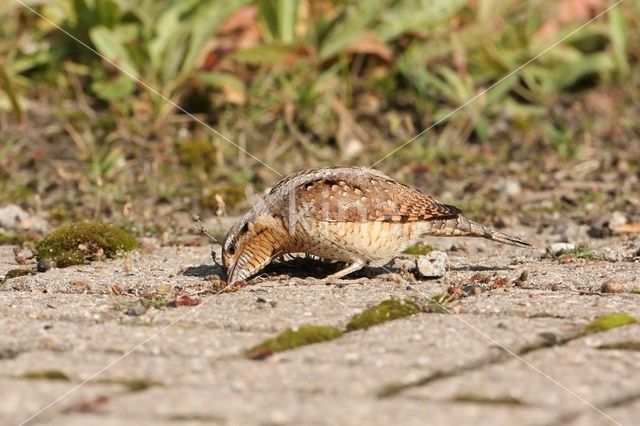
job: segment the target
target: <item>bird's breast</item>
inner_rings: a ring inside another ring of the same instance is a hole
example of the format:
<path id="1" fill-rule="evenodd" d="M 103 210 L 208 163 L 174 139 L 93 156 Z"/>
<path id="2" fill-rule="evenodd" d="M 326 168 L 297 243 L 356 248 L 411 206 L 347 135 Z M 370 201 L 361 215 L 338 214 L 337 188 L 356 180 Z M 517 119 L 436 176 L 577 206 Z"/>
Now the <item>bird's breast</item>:
<path id="1" fill-rule="evenodd" d="M 373 263 L 383 260 L 389 260 L 400 253 L 407 247 L 415 243 L 421 236 L 424 223 L 418 222 L 367 221 L 363 222 L 345 222 L 313 221 L 297 222 L 291 232 L 291 252 L 303 252 L 330 259 L 351 262 L 358 260 Z"/>

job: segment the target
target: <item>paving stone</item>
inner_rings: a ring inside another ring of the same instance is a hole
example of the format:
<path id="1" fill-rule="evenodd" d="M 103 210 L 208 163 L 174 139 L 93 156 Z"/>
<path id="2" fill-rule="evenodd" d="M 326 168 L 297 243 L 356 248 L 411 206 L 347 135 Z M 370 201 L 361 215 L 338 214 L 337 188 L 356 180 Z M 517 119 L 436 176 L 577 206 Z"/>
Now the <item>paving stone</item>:
<path id="1" fill-rule="evenodd" d="M 620 311 L 640 318 L 640 296 L 631 290 L 640 284 L 637 262 L 629 261 L 638 247 L 635 241 L 612 238 L 589 241 L 595 251 L 609 246 L 620 261 L 608 262 L 592 259 L 572 259 L 568 262 L 546 258 L 542 249 L 558 236 L 515 230 L 541 249 L 530 250 L 497 245 L 481 240 L 434 239 L 428 243 L 449 253 L 450 269 L 444 278 L 425 280 L 382 270 L 364 272 L 365 277 L 332 282 L 306 278 L 307 271 L 292 271 L 296 276 L 277 275 L 277 267 L 235 293 L 215 294 L 215 283 L 205 277 L 220 271 L 212 265 L 209 247 L 150 247 L 123 258 L 8 280 L 0 289 L 0 424 L 17 424 L 101 370 L 100 374 L 34 419 L 31 424 L 71 425 L 266 424 L 358 424 L 476 424 L 481 425 L 612 424 L 609 420 L 510 354 L 526 347 L 541 347 L 574 336 L 597 316 Z M 525 360 L 624 424 L 633 424 L 638 417 L 640 351 L 633 349 L 640 338 L 640 325 L 630 325 L 522 355 Z M 346 334 L 338 339 L 279 353 L 260 361 L 246 360 L 242 352 L 288 328 L 310 323 L 344 328 L 353 315 L 390 298 L 426 300 L 471 285 L 482 285 L 485 291 L 446 305 L 453 314 L 423 313 Z M 180 290 L 201 301 L 198 306 L 149 308 L 135 316 L 125 314 L 128 308 L 155 294 L 169 295 Z M 22 374 L 54 369 L 67 375 L 71 381 L 23 379 Z M 11 247 L 0 246 L 0 276 L 16 266 Z M 427 384 L 407 388 L 393 396 L 380 399 L 380 391 L 414 383 L 426 377 L 436 377 Z M 601 293 L 601 283 L 610 280 L 626 283 L 621 293 Z M 125 381 L 141 381 L 154 386 L 134 392 Z M 571 238 L 586 234 L 586 230 L 571 230 Z M 626 341 L 631 349 L 609 349 Z M 127 356 L 122 354 L 142 343 L 140 347 Z"/>

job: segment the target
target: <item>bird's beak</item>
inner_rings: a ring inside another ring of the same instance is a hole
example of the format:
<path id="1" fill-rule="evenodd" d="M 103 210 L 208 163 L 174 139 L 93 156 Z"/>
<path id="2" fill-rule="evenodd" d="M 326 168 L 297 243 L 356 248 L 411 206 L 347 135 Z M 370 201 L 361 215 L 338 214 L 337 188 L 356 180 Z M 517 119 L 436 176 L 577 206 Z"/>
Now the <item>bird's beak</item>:
<path id="1" fill-rule="evenodd" d="M 244 281 L 261 270 L 271 262 L 274 256 L 270 256 L 268 252 L 255 252 L 248 250 L 246 250 L 229 269 L 227 273 L 227 283 L 232 285 L 240 281 Z"/>

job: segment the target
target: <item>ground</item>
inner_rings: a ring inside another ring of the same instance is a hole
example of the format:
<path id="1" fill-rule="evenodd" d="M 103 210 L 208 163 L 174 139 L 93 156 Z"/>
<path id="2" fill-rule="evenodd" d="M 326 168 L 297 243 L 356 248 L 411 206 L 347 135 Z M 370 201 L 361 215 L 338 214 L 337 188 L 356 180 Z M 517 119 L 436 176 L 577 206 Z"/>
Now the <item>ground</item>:
<path id="1" fill-rule="evenodd" d="M 223 8 L 210 1 L 63 0 L 51 2 L 0 2 L 0 424 L 262 424 L 417 424 L 564 425 L 635 424 L 640 416 L 640 107 L 640 2 L 595 0 L 485 1 L 375 1 L 373 9 L 352 1 L 240 1 Z M 367 269 L 344 280 L 322 280 L 340 267 L 298 258 L 273 266 L 244 286 L 226 288 L 210 249 L 220 258 L 220 248 L 194 229 L 192 217 L 198 214 L 219 242 L 234 221 L 282 177 L 302 169 L 338 165 L 371 166 L 442 201 L 460 207 L 469 218 L 529 240 L 536 249 L 524 250 L 480 240 L 430 239 L 387 268 Z M 404 268 L 431 248 L 447 263 L 441 278 L 418 278 Z M 119 226 L 136 238 L 103 248 L 96 227 Z M 68 224 L 96 238 L 77 244 L 77 238 L 49 239 Z M 69 250 L 60 258 L 36 261 L 32 253 L 61 246 Z M 122 257 L 109 258 L 116 250 L 136 247 Z"/>
<path id="2" fill-rule="evenodd" d="M 0 401 L 0 423 L 57 425 L 174 424 L 392 424 L 582 425 L 635 424 L 640 413 L 640 324 L 632 321 L 640 316 L 639 239 L 629 234 L 589 240 L 589 251 L 551 257 L 544 249 L 563 238 L 549 230 L 521 227 L 508 230 L 530 240 L 537 248 L 531 251 L 474 239 L 432 239 L 427 242 L 449 254 L 449 269 L 442 279 L 420 280 L 400 270 L 368 270 L 347 280 L 325 281 L 319 279 L 334 268 L 313 263 L 307 268 L 278 266 L 234 292 L 217 292 L 222 286 L 208 246 L 161 246 L 156 239 L 145 239 L 141 248 L 124 257 L 9 279 L 0 288 L 0 386 L 5 390 Z M 248 360 L 246 351 L 286 330 L 310 324 L 345 328 L 352 316 L 389 299 L 442 302 L 443 309 L 433 309 L 347 333 L 334 339 Z M 17 266 L 11 246 L 0 246 L 0 276 Z M 588 327 L 597 318 L 618 313 L 625 313 L 624 320 L 594 331 Z M 563 236 L 587 238 L 585 225 L 566 227 Z M 453 302 L 450 294 L 466 294 Z"/>

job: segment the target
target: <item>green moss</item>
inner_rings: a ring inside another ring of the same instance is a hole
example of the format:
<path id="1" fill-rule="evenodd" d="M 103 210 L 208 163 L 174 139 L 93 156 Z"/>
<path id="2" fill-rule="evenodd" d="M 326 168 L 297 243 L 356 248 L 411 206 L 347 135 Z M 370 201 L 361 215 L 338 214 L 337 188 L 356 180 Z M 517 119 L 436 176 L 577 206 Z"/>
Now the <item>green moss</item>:
<path id="1" fill-rule="evenodd" d="M 49 210 L 48 216 L 51 221 L 59 223 L 78 221 L 82 219 L 82 217 L 70 204 L 66 203 L 59 203 Z"/>
<path id="2" fill-rule="evenodd" d="M 30 240 L 28 234 L 24 233 L 6 233 L 0 232 L 0 245 L 19 245 L 25 242 Z"/>
<path id="3" fill-rule="evenodd" d="M 34 194 L 34 189 L 28 186 L 24 185 L 12 186 L 7 183 L 3 183 L 5 184 L 0 185 L 0 201 L 11 203 L 18 203 L 26 199 Z"/>
<path id="4" fill-rule="evenodd" d="M 585 327 L 582 334 L 589 334 L 602 332 L 626 325 L 639 322 L 637 319 L 629 315 L 622 313 L 615 313 L 598 317 Z"/>
<path id="5" fill-rule="evenodd" d="M 277 336 L 261 343 L 246 351 L 245 356 L 251 359 L 261 359 L 278 352 L 286 351 L 292 349 L 311 344 L 332 340 L 342 336 L 343 332 L 334 327 L 314 325 L 304 325 L 295 329 L 289 328 Z"/>
<path id="6" fill-rule="evenodd" d="M 402 301 L 394 299 L 388 299 L 352 317 L 351 321 L 347 324 L 346 331 L 351 331 L 365 329 L 378 324 L 407 316 L 414 315 L 422 310 L 414 303 L 410 301 Z"/>
<path id="7" fill-rule="evenodd" d="M 245 186 L 238 184 L 232 184 L 216 188 L 206 195 L 202 196 L 199 201 L 200 206 L 205 209 L 216 209 L 218 206 L 218 202 L 216 199 L 216 195 L 220 195 L 226 206 L 232 207 L 245 200 L 246 196 Z"/>
<path id="8" fill-rule="evenodd" d="M 426 305 L 428 312 L 435 313 L 446 314 L 451 313 L 447 306 L 458 298 L 457 296 L 446 293 L 436 295 L 426 300 Z"/>
<path id="9" fill-rule="evenodd" d="M 509 396 L 499 397 L 489 397 L 481 395 L 474 394 L 468 393 L 470 394 L 461 394 L 456 396 L 452 398 L 452 401 L 457 402 L 464 402 L 480 404 L 513 405 L 524 405 L 522 401 L 517 398 Z"/>
<path id="10" fill-rule="evenodd" d="M 100 253 L 107 258 L 112 258 L 121 252 L 135 249 L 138 244 L 135 238 L 121 229 L 108 224 L 88 222 L 90 223 L 75 223 L 61 227 L 49 235 L 36 246 L 35 251 L 38 262 L 46 260 L 52 261 L 58 267 L 65 267 L 77 264 L 82 264 L 87 261 L 97 259 Z"/>
<path id="11" fill-rule="evenodd" d="M 165 386 L 162 382 L 155 381 L 147 379 L 126 379 L 108 379 L 100 380 L 99 383 L 110 384 L 116 384 L 124 386 L 130 392 L 139 392 L 155 386 Z"/>
<path id="12" fill-rule="evenodd" d="M 165 308 L 169 306 L 169 301 L 166 297 L 160 296 L 154 297 L 143 297 L 133 304 L 139 303 L 146 309 L 152 308 L 159 309 Z"/>
<path id="13" fill-rule="evenodd" d="M 580 245 L 573 249 L 567 250 L 563 250 L 557 253 L 551 255 L 553 258 L 560 259 L 567 257 L 573 257 L 577 259 L 595 260 L 599 260 L 601 259 L 588 245 L 584 244 L 585 245 Z"/>
<path id="14" fill-rule="evenodd" d="M 605 350 L 623 350 L 636 351 L 640 351 L 640 341 L 634 340 L 630 340 L 628 341 L 623 341 L 606 344 L 599 345 L 596 349 Z"/>
<path id="15" fill-rule="evenodd" d="M 118 224 L 119 227 L 134 236 L 139 237 L 159 237 L 167 230 L 160 225 L 151 223 L 142 225 L 137 221 L 133 220 L 129 220 Z"/>
<path id="16" fill-rule="evenodd" d="M 197 169 L 206 171 L 210 171 L 216 164 L 216 148 L 214 144 L 207 140 L 203 139 L 194 139 L 192 140 L 186 140 L 177 144 L 176 151 L 178 159 L 182 165 L 192 169 Z"/>
<path id="17" fill-rule="evenodd" d="M 411 246 L 406 249 L 405 249 L 403 253 L 413 255 L 424 255 L 434 250 L 433 246 L 427 245 L 421 245 L 417 246 Z"/>
<path id="18" fill-rule="evenodd" d="M 10 279 L 17 277 L 29 275 L 34 275 L 35 271 L 31 269 L 23 269 L 20 268 L 16 269 L 12 269 L 7 272 L 1 282 L 2 283 Z"/>
<path id="19" fill-rule="evenodd" d="M 408 387 L 406 384 L 400 383 L 389 383 L 382 388 L 376 395 L 380 398 L 386 398 L 391 397 L 397 395 Z"/>
<path id="20" fill-rule="evenodd" d="M 69 377 L 63 372 L 59 370 L 40 370 L 36 371 L 32 371 L 24 373 L 21 378 L 33 380 L 53 380 L 70 381 Z"/>
<path id="21" fill-rule="evenodd" d="M 223 417 L 206 414 L 198 413 L 185 413 L 183 414 L 178 414 L 169 416 L 168 420 L 172 421 L 183 422 L 203 422 L 209 424 L 227 424 L 227 420 Z"/>

